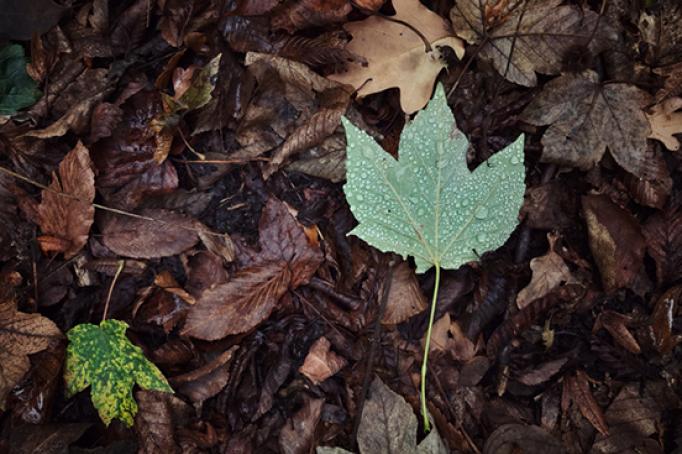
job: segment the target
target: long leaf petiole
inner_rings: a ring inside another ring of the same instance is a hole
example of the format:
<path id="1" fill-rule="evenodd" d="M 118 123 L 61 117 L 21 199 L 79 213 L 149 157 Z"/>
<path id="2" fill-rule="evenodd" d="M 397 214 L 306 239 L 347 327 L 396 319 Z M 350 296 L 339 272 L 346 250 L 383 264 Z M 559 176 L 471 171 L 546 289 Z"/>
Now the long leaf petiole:
<path id="1" fill-rule="evenodd" d="M 421 368 L 420 385 L 420 390 L 421 410 L 425 432 L 430 432 L 430 423 L 428 415 L 426 389 L 426 382 L 428 366 L 428 358 L 430 350 L 430 344 L 436 311 L 436 306 L 440 281 L 440 263 L 435 263 L 435 280 L 428 325 L 423 360 Z"/>

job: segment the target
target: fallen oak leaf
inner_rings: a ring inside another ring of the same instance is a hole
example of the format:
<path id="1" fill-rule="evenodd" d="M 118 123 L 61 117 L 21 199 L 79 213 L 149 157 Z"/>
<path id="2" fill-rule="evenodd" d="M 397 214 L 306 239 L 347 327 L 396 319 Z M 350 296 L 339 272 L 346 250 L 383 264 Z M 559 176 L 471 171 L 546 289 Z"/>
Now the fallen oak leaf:
<path id="1" fill-rule="evenodd" d="M 424 107 L 429 101 L 437 75 L 445 67 L 439 47 L 451 47 L 460 59 L 464 56 L 464 46 L 462 40 L 454 36 L 446 21 L 416 0 L 394 0 L 393 4 L 396 14 L 390 17 L 374 15 L 360 21 L 346 23 L 343 28 L 354 37 L 345 49 L 364 58 L 367 63 L 349 62 L 347 71 L 329 76 L 331 80 L 351 85 L 357 90 L 357 97 L 362 97 L 394 87 L 400 89 L 400 104 L 404 112 L 411 114 Z"/>
<path id="2" fill-rule="evenodd" d="M 30 362 L 28 355 L 36 353 L 46 349 L 51 342 L 62 338 L 61 330 L 50 320 L 38 314 L 30 314 L 17 311 L 16 303 L 12 300 L 0 301 L 0 410 L 5 410 L 5 400 L 10 391 L 14 388 L 29 370 Z M 8 284 L 2 282 L 3 286 Z"/>
<path id="3" fill-rule="evenodd" d="M 617 163 L 627 171 L 639 177 L 647 177 L 645 164 L 647 147 L 646 140 L 650 132 L 650 125 L 641 107 L 648 103 L 649 95 L 633 85 L 621 83 L 600 83 L 596 72 L 590 70 L 575 74 L 564 74 L 545 84 L 541 93 L 533 99 L 521 115 L 522 120 L 537 126 L 551 125 L 542 136 L 542 161 L 584 169 L 589 169 L 600 161 L 607 148 Z"/>
<path id="4" fill-rule="evenodd" d="M 87 242 L 90 228 L 94 220 L 94 208 L 93 203 L 95 194 L 93 166 L 88 149 L 79 141 L 76 146 L 66 155 L 60 164 L 58 173 L 53 173 L 51 183 L 48 188 L 42 191 L 42 200 L 37 210 L 39 223 L 43 234 L 37 238 L 43 252 L 63 252 L 66 259 L 73 257 L 80 251 Z"/>
<path id="5" fill-rule="evenodd" d="M 680 143 L 675 134 L 682 134 L 682 111 L 679 110 L 682 108 L 682 98 L 678 97 L 669 98 L 652 107 L 650 113 L 645 113 L 650 124 L 651 130 L 649 138 L 658 140 L 662 142 L 669 151 L 677 151 L 680 147 Z"/>

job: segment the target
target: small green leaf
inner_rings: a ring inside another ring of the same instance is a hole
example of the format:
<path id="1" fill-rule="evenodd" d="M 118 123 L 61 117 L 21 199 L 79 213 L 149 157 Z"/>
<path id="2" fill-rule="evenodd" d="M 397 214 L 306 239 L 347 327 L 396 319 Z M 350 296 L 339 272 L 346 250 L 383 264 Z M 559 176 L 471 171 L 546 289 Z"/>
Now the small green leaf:
<path id="1" fill-rule="evenodd" d="M 13 115 L 20 109 L 33 105 L 41 96 L 41 92 L 37 88 L 36 84 L 26 73 L 26 62 L 23 47 L 16 44 L 4 46 L 0 51 L 0 115 Z"/>
<path id="2" fill-rule="evenodd" d="M 469 144 L 464 134 L 456 128 L 454 118 L 447 104 L 443 87 L 439 84 L 433 99 L 401 133 L 400 157 L 398 161 L 388 154 L 367 134 L 343 118 L 347 136 L 347 182 L 344 189 L 352 211 L 359 224 L 351 233 L 359 237 L 380 250 L 414 257 L 418 272 L 423 273 L 433 265 L 453 269 L 478 258 L 480 254 L 501 247 L 518 224 L 517 218 L 525 190 L 524 141 L 523 136 L 471 172 L 467 166 L 466 155 Z"/>
<path id="3" fill-rule="evenodd" d="M 145 390 L 154 390 L 173 392 L 162 372 L 152 363 L 146 359 L 141 349 L 130 342 L 125 333 L 128 326 L 125 322 L 114 320 L 104 320 L 99 326 L 91 324 L 81 324 L 72 328 L 67 334 L 69 340 L 64 377 L 66 384 L 67 398 L 91 386 L 91 397 L 94 406 L 98 411 L 103 422 L 107 425 L 116 417 L 130 427 L 138 408 L 131 391 L 135 383 Z"/>

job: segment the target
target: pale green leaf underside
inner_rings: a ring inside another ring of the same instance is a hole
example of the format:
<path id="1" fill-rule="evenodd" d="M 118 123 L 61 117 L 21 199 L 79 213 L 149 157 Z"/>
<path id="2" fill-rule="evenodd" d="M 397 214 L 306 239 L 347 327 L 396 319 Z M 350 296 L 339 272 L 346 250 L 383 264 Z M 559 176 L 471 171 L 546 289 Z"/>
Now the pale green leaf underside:
<path id="1" fill-rule="evenodd" d="M 66 393 L 68 397 L 90 386 L 92 402 L 104 423 L 108 425 L 114 418 L 118 418 L 128 426 L 132 426 L 138 408 L 131 391 L 136 382 L 143 389 L 173 392 L 162 372 L 145 357 L 141 349 L 130 342 L 125 335 L 128 324 L 118 320 L 104 320 L 99 326 L 86 323 L 75 326 L 67 334 L 69 341 L 64 376 L 66 384 Z"/>
<path id="2" fill-rule="evenodd" d="M 439 83 L 432 101 L 402 131 L 400 146 L 400 160 L 396 160 L 382 149 L 370 136 L 344 118 L 347 140 L 347 180 L 344 190 L 352 211 L 359 225 L 350 232 L 380 250 L 414 257 L 418 272 L 423 273 L 436 264 L 443 268 L 455 269 L 468 262 L 477 260 L 477 255 L 501 247 L 516 227 L 525 189 L 524 144 L 523 136 L 471 172 L 467 168 L 466 157 L 468 141 L 463 133 L 456 129 L 454 118 L 447 104 L 443 88 Z"/>

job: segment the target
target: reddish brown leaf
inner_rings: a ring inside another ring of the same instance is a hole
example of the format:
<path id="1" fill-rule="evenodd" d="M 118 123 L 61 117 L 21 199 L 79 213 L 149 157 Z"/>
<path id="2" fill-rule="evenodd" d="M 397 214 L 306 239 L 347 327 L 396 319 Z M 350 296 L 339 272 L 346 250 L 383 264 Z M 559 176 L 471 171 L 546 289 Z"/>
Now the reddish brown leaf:
<path id="1" fill-rule="evenodd" d="M 627 350 L 635 354 L 639 354 L 641 349 L 637 341 L 627 327 L 632 321 L 631 317 L 626 316 L 617 312 L 609 310 L 605 310 L 599 314 L 593 328 L 593 333 L 597 331 L 602 327 L 606 329 L 617 342 Z"/>
<path id="2" fill-rule="evenodd" d="M 176 415 L 190 416 L 191 412 L 191 407 L 174 395 L 164 392 L 140 390 L 135 395 L 139 410 L 135 418 L 135 430 L 141 443 L 140 452 L 152 454 L 160 453 L 175 454 L 181 452 L 176 436 L 175 425 L 180 425 L 181 421 L 176 421 Z"/>
<path id="3" fill-rule="evenodd" d="M 16 303 L 9 301 L 0 301 L 0 410 L 5 410 L 5 399 L 10 391 L 17 385 L 29 369 L 30 363 L 28 355 L 39 352 L 47 348 L 50 342 L 61 339 L 61 332 L 52 321 L 38 314 L 29 314 L 17 311 Z"/>
<path id="4" fill-rule="evenodd" d="M 105 102 L 97 105 L 93 110 L 90 123 L 90 143 L 93 143 L 102 138 L 110 137 L 118 124 L 122 119 L 123 111 L 118 105 Z"/>
<path id="5" fill-rule="evenodd" d="M 292 278 L 289 268 L 285 262 L 281 261 L 277 262 L 272 261 L 253 268 L 248 268 L 236 274 L 226 283 L 203 292 L 197 304 L 192 307 L 183 330 L 183 334 L 206 340 L 217 340 L 229 335 L 242 333 L 250 330 L 267 318 L 275 307 L 277 303 L 287 290 Z"/>
<path id="6" fill-rule="evenodd" d="M 334 375 L 346 365 L 347 361 L 342 357 L 330 350 L 331 344 L 329 340 L 323 336 L 316 341 L 311 347 L 304 361 L 304 364 L 299 368 L 299 372 L 304 375 L 316 385 L 324 381 L 328 378 Z"/>
<path id="7" fill-rule="evenodd" d="M 94 219 L 94 208 L 92 204 L 95 196 L 94 175 L 88 149 L 80 142 L 65 157 L 60 164 L 58 174 L 54 172 L 50 189 L 42 191 L 42 201 L 38 208 L 39 223 L 44 236 L 38 238 L 43 251 L 63 252 L 66 259 L 70 258 L 76 255 L 83 247 L 87 241 L 89 232 Z"/>
<path id="8" fill-rule="evenodd" d="M 427 308 L 427 303 L 419 285 L 414 271 L 407 262 L 402 261 L 393 267 L 392 273 L 390 273 L 391 279 L 390 287 L 387 304 L 382 319 L 381 323 L 386 324 L 398 324 L 410 318 L 414 315 L 423 311 Z"/>
<path id="9" fill-rule="evenodd" d="M 673 336 L 673 322 L 676 311 L 679 307 L 679 302 L 682 295 L 682 289 L 678 286 L 670 289 L 657 299 L 652 316 L 651 325 L 654 340 L 654 344 L 657 350 L 662 353 L 670 353 L 677 344 L 682 343 L 682 335 Z"/>
<path id="10" fill-rule="evenodd" d="M 593 426 L 599 432 L 604 435 L 608 435 L 609 431 L 601 408 L 596 401 L 590 389 L 588 374 L 581 370 L 577 370 L 575 376 L 570 376 L 565 378 L 564 386 L 568 387 L 569 397 L 578 407 L 581 413 Z"/>
<path id="11" fill-rule="evenodd" d="M 565 358 L 560 358 L 546 362 L 534 367 L 530 370 L 522 372 L 516 379 L 518 381 L 528 386 L 535 386 L 543 383 L 547 381 L 560 371 L 563 366 L 569 359 L 564 357 Z"/>
<path id="12" fill-rule="evenodd" d="M 230 372 L 227 365 L 234 353 L 238 350 L 239 346 L 235 345 L 201 367 L 188 373 L 170 378 L 169 381 L 173 387 L 190 398 L 194 403 L 200 403 L 218 394 L 226 385 L 230 377 Z"/>
<path id="13" fill-rule="evenodd" d="M 171 256 L 182 252 L 197 244 L 198 238 L 195 221 L 183 215 L 170 211 L 158 209 L 146 209 L 139 214 L 154 221 L 133 217 L 107 213 L 103 218 L 101 226 L 103 244 L 116 254 L 128 257 L 139 258 L 154 258 Z"/>
<path id="14" fill-rule="evenodd" d="M 291 33 L 304 28 L 323 26 L 344 21 L 352 8 L 351 3 L 347 0 L 288 0 L 275 10 L 272 15 L 271 22 L 273 28 L 284 29 Z"/>
<path id="15" fill-rule="evenodd" d="M 269 12 L 280 3 L 280 0 L 238 0 L 234 2 L 235 8 L 229 12 L 230 15 L 241 16 L 256 16 L 265 14 Z"/>
<path id="16" fill-rule="evenodd" d="M 315 37 L 297 36 L 285 36 L 275 44 L 277 55 L 282 57 L 300 62 L 312 67 L 317 67 L 329 65 L 335 67 L 344 67 L 347 62 L 354 61 L 363 62 L 362 58 L 345 49 L 348 40 L 341 32 L 328 32 Z"/>
<path id="17" fill-rule="evenodd" d="M 673 207 L 655 214 L 644 223 L 643 232 L 646 239 L 647 249 L 649 254 L 654 260 L 656 264 L 656 274 L 658 283 L 662 284 L 676 280 L 681 276 L 682 270 L 682 210 Z"/>
<path id="18" fill-rule="evenodd" d="M 310 452 L 315 431 L 320 419 L 322 408 L 324 404 L 324 399 L 313 399 L 306 396 L 303 406 L 297 413 L 287 420 L 279 435 L 279 445 L 280 449 L 283 454 L 306 454 Z"/>
<path id="19" fill-rule="evenodd" d="M 613 203 L 604 195 L 589 195 L 582 198 L 583 210 L 588 229 L 590 249 L 599 268 L 605 290 L 609 292 L 631 285 L 642 268 L 645 249 L 646 245 L 638 223 L 631 214 Z"/>
<path id="20" fill-rule="evenodd" d="M 644 172 L 645 177 L 640 178 L 629 173 L 625 174 L 624 181 L 631 195 L 639 204 L 659 209 L 663 209 L 670 195 L 673 185 L 673 181 L 666 163 L 656 144 L 649 141 L 643 165 L 646 169 Z"/>

